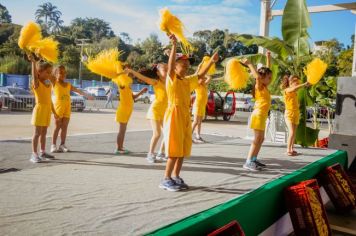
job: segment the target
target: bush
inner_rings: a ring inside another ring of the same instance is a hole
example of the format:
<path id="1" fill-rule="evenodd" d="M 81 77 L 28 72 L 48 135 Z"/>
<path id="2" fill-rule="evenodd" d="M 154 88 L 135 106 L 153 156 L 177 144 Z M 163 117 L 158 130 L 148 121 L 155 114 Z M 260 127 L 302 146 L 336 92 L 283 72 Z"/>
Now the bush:
<path id="1" fill-rule="evenodd" d="M 7 56 L 0 58 L 0 73 L 16 74 L 27 75 L 31 73 L 31 66 L 29 62 L 22 57 L 14 55 L 10 55 L 8 56 Z"/>

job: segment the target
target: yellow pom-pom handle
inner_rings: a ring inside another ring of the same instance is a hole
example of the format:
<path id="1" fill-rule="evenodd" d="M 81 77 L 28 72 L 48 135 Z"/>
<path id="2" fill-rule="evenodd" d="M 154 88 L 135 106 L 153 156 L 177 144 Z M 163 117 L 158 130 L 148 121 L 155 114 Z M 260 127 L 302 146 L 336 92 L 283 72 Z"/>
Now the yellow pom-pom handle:
<path id="1" fill-rule="evenodd" d="M 53 39 L 54 38 L 48 37 L 37 41 L 33 43 L 28 47 L 30 51 L 35 53 L 38 56 L 47 61 L 52 63 L 56 63 L 58 60 L 58 53 L 59 55 L 58 48 L 58 42 Z"/>
<path id="2" fill-rule="evenodd" d="M 18 41 L 18 44 L 20 48 L 24 50 L 28 50 L 28 47 L 37 41 L 42 39 L 41 27 L 37 24 L 33 22 L 30 22 L 28 23 L 22 27 Z"/>
<path id="3" fill-rule="evenodd" d="M 226 65 L 224 81 L 228 84 L 231 89 L 241 89 L 246 88 L 249 77 L 249 75 L 246 69 L 241 64 L 238 59 L 234 58 L 228 61 Z"/>
<path id="4" fill-rule="evenodd" d="M 304 73 L 307 77 L 307 81 L 312 85 L 314 85 L 317 83 L 318 83 L 325 73 L 328 66 L 327 64 L 320 59 L 318 58 L 314 58 L 304 69 Z"/>
<path id="5" fill-rule="evenodd" d="M 162 31 L 167 33 L 168 35 L 173 34 L 177 37 L 177 38 L 182 44 L 182 51 L 186 54 L 188 54 L 193 51 L 193 47 L 189 42 L 185 36 L 184 33 L 184 26 L 182 22 L 167 9 L 169 8 L 164 8 L 160 10 L 160 21 L 159 26 Z"/>
<path id="6" fill-rule="evenodd" d="M 200 69 L 201 69 L 205 68 L 208 64 L 210 59 L 212 59 L 208 56 L 204 56 L 201 64 Z M 216 73 L 216 69 L 215 64 L 214 62 L 209 69 L 207 73 L 208 75 L 212 75 Z"/>
<path id="7" fill-rule="evenodd" d="M 92 72 L 103 76 L 108 78 L 113 79 L 117 78 L 119 73 L 121 73 L 123 70 L 121 63 L 118 59 L 120 52 L 115 48 L 111 49 L 107 49 L 102 51 L 94 57 L 89 57 L 88 61 L 86 64 L 87 68 Z"/>

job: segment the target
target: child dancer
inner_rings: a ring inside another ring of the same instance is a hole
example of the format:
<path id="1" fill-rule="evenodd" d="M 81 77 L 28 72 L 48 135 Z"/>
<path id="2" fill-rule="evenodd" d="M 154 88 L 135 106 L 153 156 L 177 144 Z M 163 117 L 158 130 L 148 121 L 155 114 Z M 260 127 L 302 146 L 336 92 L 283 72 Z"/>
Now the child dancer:
<path id="1" fill-rule="evenodd" d="M 168 99 L 168 107 L 164 119 L 164 134 L 166 154 L 168 158 L 165 171 L 164 178 L 158 187 L 171 191 L 178 191 L 182 189 L 187 189 L 188 187 L 180 176 L 180 172 L 182 167 L 184 157 L 189 157 L 191 152 L 192 138 L 192 130 L 190 116 L 190 85 L 191 81 L 197 83 L 198 79 L 204 78 L 211 65 L 218 60 L 218 56 L 216 52 L 209 62 L 207 66 L 198 73 L 191 76 L 186 76 L 190 63 L 189 57 L 185 55 L 176 56 L 177 41 L 175 35 L 171 34 L 170 38 L 172 42 L 172 48 L 169 59 L 166 86 L 166 88 Z"/>
<path id="2" fill-rule="evenodd" d="M 165 161 L 167 160 L 164 153 L 164 141 L 162 141 L 159 153 L 155 156 L 154 152 L 157 144 L 161 136 L 162 131 L 163 127 L 163 120 L 166 109 L 168 104 L 166 90 L 165 85 L 167 73 L 167 65 L 162 63 L 156 65 L 150 70 L 146 70 L 139 72 L 141 73 L 136 72 L 131 69 L 127 69 L 126 71 L 134 76 L 138 79 L 150 85 L 152 85 L 155 93 L 155 100 L 151 105 L 148 111 L 146 118 L 150 120 L 153 132 L 152 138 L 151 139 L 149 151 L 146 158 L 149 163 L 154 163 L 158 160 Z"/>
<path id="3" fill-rule="evenodd" d="M 36 163 L 49 159 L 54 159 L 55 157 L 46 153 L 45 151 L 46 143 L 46 139 L 47 129 L 50 124 L 51 114 L 51 110 L 57 120 L 58 117 L 54 109 L 51 98 L 52 84 L 51 86 L 52 74 L 52 65 L 46 62 L 40 62 L 35 60 L 33 55 L 29 55 L 29 59 L 32 65 L 32 82 L 31 86 L 35 96 L 36 104 L 33 110 L 32 118 L 31 123 L 35 127 L 34 134 L 32 140 L 32 154 L 30 160 L 31 162 Z M 40 154 L 38 154 L 38 142 L 40 142 Z"/>
<path id="4" fill-rule="evenodd" d="M 128 150 L 123 147 L 127 125 L 128 122 L 131 116 L 131 114 L 133 110 L 134 100 L 136 99 L 145 92 L 147 91 L 147 88 L 143 88 L 138 94 L 133 94 L 130 85 L 121 85 L 117 79 L 113 79 L 112 81 L 116 83 L 119 89 L 120 97 L 120 103 L 117 109 L 116 114 L 116 120 L 119 124 L 119 131 L 117 137 L 117 147 L 115 151 L 114 150 L 114 154 L 118 155 L 123 154 L 128 154 L 129 152 Z M 123 76 L 127 76 L 125 73 L 124 75 L 120 75 Z"/>
<path id="5" fill-rule="evenodd" d="M 208 101 L 208 89 L 207 85 L 208 85 L 212 78 L 211 76 L 205 76 L 207 77 L 203 79 L 198 81 L 199 84 L 195 91 L 196 96 L 195 99 L 193 106 L 194 121 L 193 122 L 192 128 L 193 134 L 195 130 L 197 127 L 195 138 L 193 138 L 193 142 L 196 143 L 202 143 L 206 142 L 202 139 L 201 134 L 201 127 L 202 121 L 205 116 L 206 109 L 206 105 Z"/>
<path id="6" fill-rule="evenodd" d="M 248 66 L 252 73 L 255 79 L 256 83 L 253 89 L 253 95 L 255 99 L 255 103 L 254 110 L 251 116 L 251 127 L 254 131 L 254 139 L 251 145 L 249 153 L 246 162 L 243 166 L 243 168 L 254 171 L 260 170 L 267 166 L 257 160 L 257 156 L 264 140 L 264 133 L 267 118 L 271 103 L 271 98 L 270 93 L 267 87 L 270 83 L 272 74 L 271 70 L 267 67 L 263 67 L 257 70 L 253 64 L 247 59 L 243 59 L 242 63 Z M 269 67 L 269 54 L 267 54 L 267 64 Z"/>
<path id="7" fill-rule="evenodd" d="M 67 132 L 69 122 L 71 113 L 71 103 L 70 92 L 73 91 L 87 97 L 89 99 L 93 99 L 93 97 L 87 95 L 81 91 L 74 87 L 69 83 L 65 82 L 66 74 L 65 66 L 61 65 L 56 68 L 54 74 L 56 79 L 53 84 L 54 95 L 55 97 L 54 108 L 58 117 L 55 121 L 55 128 L 53 132 L 51 150 L 52 153 L 57 152 L 67 152 L 70 150 L 66 147 L 65 143 Z M 60 133 L 61 141 L 60 145 L 57 150 L 57 147 L 56 145 L 58 136 L 60 130 L 61 130 L 61 135 Z"/>
<path id="8" fill-rule="evenodd" d="M 289 134 L 287 144 L 287 156 L 296 156 L 298 153 L 294 149 L 294 145 L 297 127 L 299 123 L 300 114 L 299 111 L 299 104 L 297 94 L 298 89 L 309 85 L 308 81 L 302 84 L 301 84 L 298 76 L 292 75 L 291 76 L 285 75 L 282 80 L 281 88 L 283 92 L 285 104 L 285 121 L 289 130 Z"/>

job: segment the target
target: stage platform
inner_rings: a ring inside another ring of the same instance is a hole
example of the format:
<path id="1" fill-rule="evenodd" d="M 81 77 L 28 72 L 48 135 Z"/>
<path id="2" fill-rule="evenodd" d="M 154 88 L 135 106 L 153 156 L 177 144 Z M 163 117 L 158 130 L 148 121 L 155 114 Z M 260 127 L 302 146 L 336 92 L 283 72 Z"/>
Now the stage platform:
<path id="1" fill-rule="evenodd" d="M 292 157 L 285 156 L 285 146 L 266 143 L 263 147 L 259 158 L 268 165 L 268 169 L 261 172 L 250 172 L 243 169 L 242 165 L 248 152 L 250 140 L 211 135 L 204 136 L 209 143 L 193 145 L 192 157 L 186 160 L 181 175 L 190 186 L 190 190 L 173 193 L 159 189 L 158 185 L 163 175 L 164 163 L 149 165 L 145 159 L 151 133 L 150 131 L 127 132 L 126 147 L 134 152 L 127 156 L 114 156 L 112 152 L 114 148 L 115 133 L 69 136 L 67 144 L 74 152 L 57 154 L 54 161 L 33 165 L 28 160 L 30 149 L 30 140 L 0 141 L 0 168 L 4 170 L 0 175 L 0 187 L 2 191 L 0 201 L 0 232 L 5 235 L 43 235 L 139 235 L 151 232 L 156 235 L 202 235 L 226 223 L 233 218 L 238 219 L 249 235 L 262 232 L 278 216 L 284 214 L 282 209 L 284 204 L 278 194 L 282 187 L 314 176 L 321 167 L 337 162 L 344 164 L 347 157 L 345 153 L 331 150 L 297 148 L 303 155 Z M 270 222 L 259 222 L 257 227 L 251 227 L 252 220 L 248 221 L 252 216 L 262 215 L 269 212 Z M 269 202 L 275 198 L 279 199 L 270 206 Z"/>

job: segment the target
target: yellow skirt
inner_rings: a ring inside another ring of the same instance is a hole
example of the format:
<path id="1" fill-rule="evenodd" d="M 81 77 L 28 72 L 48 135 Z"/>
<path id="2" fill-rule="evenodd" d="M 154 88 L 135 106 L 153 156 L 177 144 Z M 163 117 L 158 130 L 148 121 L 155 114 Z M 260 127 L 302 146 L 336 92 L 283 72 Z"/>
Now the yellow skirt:
<path id="1" fill-rule="evenodd" d="M 33 110 L 31 122 L 32 125 L 36 126 L 40 126 L 47 127 L 50 125 L 51 115 L 51 104 L 36 104 Z"/>
<path id="2" fill-rule="evenodd" d="M 153 102 L 150 107 L 147 113 L 146 118 L 152 120 L 161 121 L 165 118 L 164 117 L 167 107 L 167 102 L 166 104 L 162 103 L 157 103 Z"/>
<path id="3" fill-rule="evenodd" d="M 194 115 L 198 116 L 205 117 L 206 109 L 207 99 L 206 101 L 204 100 L 198 101 L 196 99 L 193 105 L 193 111 L 192 111 Z"/>
<path id="4" fill-rule="evenodd" d="M 119 106 L 116 112 L 116 122 L 121 123 L 128 123 L 129 120 L 131 116 L 133 108 L 132 110 L 132 108 L 128 108 L 120 106 Z"/>
<path id="5" fill-rule="evenodd" d="M 189 157 L 191 153 L 192 141 L 192 133 L 191 118 L 189 108 L 184 108 L 180 106 L 176 105 L 172 105 L 168 107 L 165 115 L 164 122 L 163 131 L 164 129 L 165 149 L 166 155 L 169 157 Z"/>
<path id="6" fill-rule="evenodd" d="M 297 125 L 299 124 L 300 114 L 299 110 L 294 111 L 286 110 L 284 115 L 286 122 L 288 121 L 292 123 L 293 124 Z"/>
<path id="7" fill-rule="evenodd" d="M 61 118 L 68 118 L 69 120 L 71 113 L 71 104 L 69 103 L 70 104 L 55 103 L 54 108 L 56 112 L 57 115 Z"/>
<path id="8" fill-rule="evenodd" d="M 268 112 L 262 112 L 258 110 L 255 110 L 252 112 L 250 126 L 251 129 L 264 131 L 266 126 L 266 122 L 268 117 Z"/>

